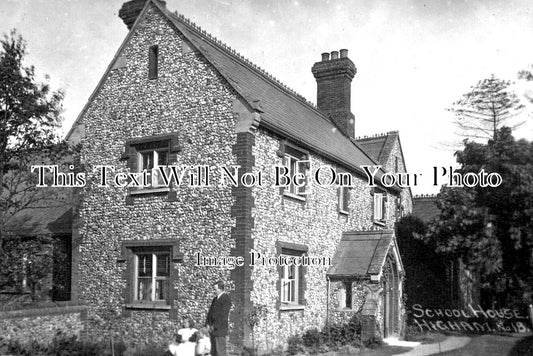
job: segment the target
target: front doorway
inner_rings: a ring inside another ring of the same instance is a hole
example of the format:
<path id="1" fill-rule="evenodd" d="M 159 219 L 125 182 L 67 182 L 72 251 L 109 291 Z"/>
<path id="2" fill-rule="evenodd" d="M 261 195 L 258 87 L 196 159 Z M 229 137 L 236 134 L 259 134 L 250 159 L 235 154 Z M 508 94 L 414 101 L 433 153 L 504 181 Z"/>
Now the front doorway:
<path id="1" fill-rule="evenodd" d="M 400 323 L 399 316 L 399 277 L 395 259 L 389 253 L 383 268 L 382 284 L 383 292 L 382 296 L 383 308 L 383 337 L 399 336 L 399 327 Z"/>

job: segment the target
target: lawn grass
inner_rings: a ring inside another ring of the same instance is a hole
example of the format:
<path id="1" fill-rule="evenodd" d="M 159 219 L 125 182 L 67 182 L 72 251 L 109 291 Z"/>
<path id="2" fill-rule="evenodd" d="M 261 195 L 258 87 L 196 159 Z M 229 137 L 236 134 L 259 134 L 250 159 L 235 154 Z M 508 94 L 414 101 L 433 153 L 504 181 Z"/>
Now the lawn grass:
<path id="1" fill-rule="evenodd" d="M 371 349 L 369 348 L 361 348 L 359 352 L 355 354 L 341 353 L 336 353 L 336 356 L 390 356 L 400 354 L 408 351 L 413 348 L 408 347 L 394 346 L 384 345 L 384 346 Z"/>
<path id="2" fill-rule="evenodd" d="M 419 342 L 423 344 L 427 344 L 438 343 L 444 341 L 447 337 L 446 335 L 439 333 L 425 332 L 427 333 L 413 334 L 406 337 L 406 341 L 412 341 Z"/>
<path id="3" fill-rule="evenodd" d="M 408 351 L 412 349 L 411 347 L 385 345 L 384 345 L 382 346 L 377 348 L 371 349 L 369 348 L 361 349 L 359 354 L 357 355 L 366 356 L 387 356 L 400 354 Z"/>
<path id="4" fill-rule="evenodd" d="M 533 335 L 529 333 L 530 334 L 512 334 L 508 336 L 496 335 L 490 335 L 474 336 L 470 342 L 463 348 L 442 353 L 438 355 L 445 356 L 477 356 L 481 355 L 486 356 L 529 356 L 533 355 Z"/>

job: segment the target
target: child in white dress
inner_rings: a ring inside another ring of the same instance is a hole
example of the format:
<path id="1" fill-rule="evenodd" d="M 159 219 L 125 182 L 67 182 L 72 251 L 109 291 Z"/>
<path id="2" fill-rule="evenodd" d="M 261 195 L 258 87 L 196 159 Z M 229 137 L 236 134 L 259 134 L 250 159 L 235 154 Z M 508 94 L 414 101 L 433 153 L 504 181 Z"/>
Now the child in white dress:
<path id="1" fill-rule="evenodd" d="M 210 355 L 211 346 L 210 337 L 209 339 L 208 329 L 204 327 L 199 330 L 197 334 L 198 335 L 196 347 L 196 356 L 206 356 Z"/>
<path id="2" fill-rule="evenodd" d="M 192 322 L 186 319 L 183 322 L 183 327 L 178 330 L 176 337 L 176 342 L 169 345 L 169 350 L 173 356 L 195 356 L 196 340 L 191 340 L 191 338 L 198 330 L 192 327 Z"/>

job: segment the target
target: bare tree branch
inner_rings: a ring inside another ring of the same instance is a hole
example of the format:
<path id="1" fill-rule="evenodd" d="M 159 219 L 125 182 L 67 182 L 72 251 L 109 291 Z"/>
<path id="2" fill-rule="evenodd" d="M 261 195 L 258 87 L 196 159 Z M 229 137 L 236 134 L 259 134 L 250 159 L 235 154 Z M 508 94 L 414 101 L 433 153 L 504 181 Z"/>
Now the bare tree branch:
<path id="1" fill-rule="evenodd" d="M 510 120 L 522 113 L 524 106 L 516 94 L 510 90 L 511 82 L 499 79 L 492 75 L 490 78 L 479 81 L 474 87 L 452 106 L 449 110 L 455 114 L 455 123 L 461 130 L 458 135 L 467 138 L 495 139 L 497 130 L 504 126 L 516 128 L 525 122 L 511 123 Z"/>

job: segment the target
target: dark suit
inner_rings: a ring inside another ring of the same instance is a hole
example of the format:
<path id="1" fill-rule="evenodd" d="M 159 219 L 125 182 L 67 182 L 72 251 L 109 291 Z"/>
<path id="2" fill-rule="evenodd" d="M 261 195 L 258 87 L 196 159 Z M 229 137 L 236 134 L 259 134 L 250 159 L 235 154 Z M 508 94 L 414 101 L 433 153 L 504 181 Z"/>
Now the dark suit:
<path id="1" fill-rule="evenodd" d="M 211 346 L 211 354 L 214 356 L 226 356 L 226 337 L 228 334 L 228 318 L 231 305 L 231 300 L 228 294 L 223 293 L 218 297 L 214 298 L 208 311 L 206 323 L 210 328 Z"/>

